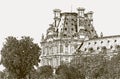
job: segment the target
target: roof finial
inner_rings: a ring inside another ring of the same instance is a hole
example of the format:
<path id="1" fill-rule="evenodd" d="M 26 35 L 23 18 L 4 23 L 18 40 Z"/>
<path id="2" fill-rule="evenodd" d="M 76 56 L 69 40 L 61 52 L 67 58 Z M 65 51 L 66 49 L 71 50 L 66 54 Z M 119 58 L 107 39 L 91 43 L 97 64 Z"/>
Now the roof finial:
<path id="1" fill-rule="evenodd" d="M 71 5 L 71 13 L 72 11 L 72 3 Z"/>
<path id="2" fill-rule="evenodd" d="M 103 33 L 101 31 L 101 35 L 100 33 L 101 39 L 103 37 Z"/>

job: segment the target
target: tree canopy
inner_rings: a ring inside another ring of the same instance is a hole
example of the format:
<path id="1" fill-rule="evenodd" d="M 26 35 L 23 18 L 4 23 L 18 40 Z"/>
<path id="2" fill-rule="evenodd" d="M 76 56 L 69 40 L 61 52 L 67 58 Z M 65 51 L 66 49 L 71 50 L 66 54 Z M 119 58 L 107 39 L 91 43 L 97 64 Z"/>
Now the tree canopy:
<path id="1" fill-rule="evenodd" d="M 80 74 L 82 73 L 76 68 L 78 67 L 72 66 L 68 66 L 64 64 L 64 65 L 57 66 L 59 67 L 56 69 L 56 73 L 59 78 L 57 79 L 85 79 L 83 75 L 84 74 Z"/>
<path id="2" fill-rule="evenodd" d="M 40 79 L 47 79 L 51 77 L 52 77 L 53 73 L 53 68 L 49 65 L 44 65 L 46 66 L 42 66 L 38 68 L 37 72 L 39 76 Z"/>
<path id="3" fill-rule="evenodd" d="M 15 37 L 9 36 L 11 37 L 6 38 L 6 42 L 5 42 L 1 51 L 1 63 L 5 66 L 9 73 L 13 75 L 18 79 L 25 78 L 26 75 L 30 72 L 34 65 L 38 65 L 40 53 L 40 46 L 39 48 L 38 44 L 34 43 L 32 38 L 23 36 L 22 38 L 18 40 L 16 37 Z"/>

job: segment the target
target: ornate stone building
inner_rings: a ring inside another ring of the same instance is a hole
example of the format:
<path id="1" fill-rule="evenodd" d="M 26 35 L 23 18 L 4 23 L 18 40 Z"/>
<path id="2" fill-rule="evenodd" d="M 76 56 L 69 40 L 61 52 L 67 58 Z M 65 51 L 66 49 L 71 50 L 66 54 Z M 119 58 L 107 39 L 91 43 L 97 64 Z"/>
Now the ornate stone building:
<path id="1" fill-rule="evenodd" d="M 97 52 L 97 51 L 101 51 L 102 48 L 109 49 L 107 50 L 112 50 L 114 51 L 116 46 L 117 47 L 120 43 L 120 37 L 119 35 L 115 36 L 109 36 L 103 37 L 102 33 L 100 38 L 98 36 L 94 28 L 93 24 L 93 20 L 92 15 L 93 17 L 93 12 L 91 11 L 87 12 L 86 13 L 84 8 L 79 7 L 78 9 L 77 7 L 77 12 L 61 12 L 61 10 L 59 9 L 55 9 L 53 10 L 54 14 L 54 22 L 51 24 L 50 24 L 48 29 L 46 35 L 42 35 L 41 44 L 42 51 L 41 58 L 41 64 L 44 65 L 50 65 L 54 67 L 56 67 L 60 65 L 60 64 L 66 62 L 64 63 L 69 63 L 72 59 L 74 56 L 75 51 L 76 53 L 76 49 L 78 49 L 87 53 L 90 49 Z"/>

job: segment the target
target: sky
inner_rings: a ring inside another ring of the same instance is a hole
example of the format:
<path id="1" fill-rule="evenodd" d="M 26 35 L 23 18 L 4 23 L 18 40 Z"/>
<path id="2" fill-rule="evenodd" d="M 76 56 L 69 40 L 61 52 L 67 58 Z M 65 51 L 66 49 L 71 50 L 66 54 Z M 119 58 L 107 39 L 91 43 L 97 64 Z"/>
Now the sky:
<path id="1" fill-rule="evenodd" d="M 69 12 L 72 10 L 73 12 L 77 12 L 76 8 L 81 7 L 83 7 L 87 10 L 84 12 L 93 11 L 94 13 L 93 17 L 94 21 L 93 24 L 99 36 L 102 31 L 104 36 L 116 35 L 120 35 L 120 13 L 120 0 L 0 0 L 0 50 L 1 50 L 6 37 L 9 36 L 21 37 L 22 36 L 29 36 L 33 38 L 34 38 L 34 42 L 38 43 L 40 46 L 40 42 L 42 33 L 44 33 L 45 34 L 47 29 L 52 22 L 53 22 L 53 18 L 54 14 L 53 13 L 53 9 L 57 8 L 62 10 L 62 12 Z M 3 66 L 0 66 L 0 70 L 4 70 Z"/>

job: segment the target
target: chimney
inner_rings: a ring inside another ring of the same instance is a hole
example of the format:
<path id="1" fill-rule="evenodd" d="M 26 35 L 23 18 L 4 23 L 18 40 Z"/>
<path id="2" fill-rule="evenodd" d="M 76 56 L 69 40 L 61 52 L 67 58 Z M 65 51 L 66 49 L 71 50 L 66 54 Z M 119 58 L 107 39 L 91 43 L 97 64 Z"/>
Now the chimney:
<path id="1" fill-rule="evenodd" d="M 83 20 L 84 16 L 84 13 L 85 9 L 81 7 L 79 7 L 77 8 L 78 12 L 77 22 L 78 32 L 82 29 L 85 29 L 84 24 L 84 18 Z"/>
<path id="2" fill-rule="evenodd" d="M 87 14 L 89 20 L 93 20 L 93 11 L 89 11 Z"/>
<path id="3" fill-rule="evenodd" d="M 54 14 L 55 27 L 57 26 L 57 22 L 59 21 L 60 17 L 61 10 L 59 9 L 55 9 L 53 10 Z"/>
<path id="4" fill-rule="evenodd" d="M 78 16 L 84 17 L 84 13 L 85 9 L 81 7 L 79 7 L 77 8 L 78 12 Z"/>

